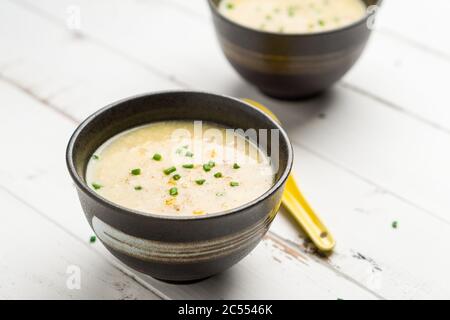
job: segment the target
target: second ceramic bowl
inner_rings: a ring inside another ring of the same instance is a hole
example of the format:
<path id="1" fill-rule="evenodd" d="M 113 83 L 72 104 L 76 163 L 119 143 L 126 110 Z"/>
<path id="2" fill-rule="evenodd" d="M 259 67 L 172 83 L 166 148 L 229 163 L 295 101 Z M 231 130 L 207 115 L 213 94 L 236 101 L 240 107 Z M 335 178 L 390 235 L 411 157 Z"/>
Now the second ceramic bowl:
<path id="1" fill-rule="evenodd" d="M 217 35 L 223 51 L 227 59 L 241 76 L 256 86 L 267 95 L 283 99 L 294 99 L 305 98 L 316 94 L 328 88 L 340 79 L 357 61 L 364 49 L 371 33 L 368 24 L 381 4 L 382 0 L 364 0 L 367 6 L 377 6 L 368 11 L 367 15 L 357 22 L 346 27 L 326 32 L 307 34 L 287 34 L 263 32 L 242 26 L 224 17 L 218 10 L 218 5 L 221 0 L 207 0 L 210 6 Z"/>

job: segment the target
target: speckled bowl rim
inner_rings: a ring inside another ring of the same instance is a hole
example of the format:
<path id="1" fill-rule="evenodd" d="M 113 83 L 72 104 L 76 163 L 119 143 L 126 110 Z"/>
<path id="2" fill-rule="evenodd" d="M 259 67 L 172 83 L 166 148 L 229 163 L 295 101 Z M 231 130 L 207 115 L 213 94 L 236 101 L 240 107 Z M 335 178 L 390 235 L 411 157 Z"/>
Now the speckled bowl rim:
<path id="1" fill-rule="evenodd" d="M 168 90 L 170 91 L 161 91 L 136 95 L 116 101 L 98 110 L 83 121 L 77 128 L 70 138 L 66 151 L 66 163 L 70 174 L 73 180 L 82 191 L 91 198 L 112 209 L 121 211 L 122 213 L 156 219 L 177 221 L 182 220 L 201 220 L 219 218 L 223 216 L 239 213 L 264 201 L 278 191 L 286 181 L 289 176 L 293 166 L 293 147 L 285 130 L 275 121 L 266 114 L 252 105 L 242 100 L 235 98 L 229 96 L 200 91 Z M 283 172 L 271 188 L 263 194 L 252 201 L 233 209 L 205 215 L 203 216 L 174 216 L 154 214 L 131 209 L 121 206 L 100 196 L 91 189 L 77 172 L 74 161 L 74 146 L 79 136 L 86 127 L 95 119 L 104 113 L 117 106 L 129 101 L 150 96 L 163 95 L 169 94 L 197 94 L 214 96 L 231 100 L 237 103 L 245 105 L 254 112 L 258 113 L 267 119 L 280 133 L 280 137 L 285 140 L 287 147 L 287 159 L 286 167 Z"/>
<path id="2" fill-rule="evenodd" d="M 229 23 L 236 27 L 243 29 L 247 31 L 265 35 L 276 36 L 287 38 L 301 38 L 327 35 L 344 31 L 351 29 L 365 22 L 369 16 L 373 15 L 373 13 L 369 14 L 366 10 L 366 14 L 360 19 L 348 25 L 338 28 L 330 30 L 320 32 L 308 33 L 281 33 L 265 31 L 260 30 L 251 28 L 237 23 L 221 14 L 216 6 L 212 0 L 207 0 L 209 5 L 216 15 L 220 17 L 220 19 Z M 375 6 L 381 7 L 384 0 L 378 0 Z"/>

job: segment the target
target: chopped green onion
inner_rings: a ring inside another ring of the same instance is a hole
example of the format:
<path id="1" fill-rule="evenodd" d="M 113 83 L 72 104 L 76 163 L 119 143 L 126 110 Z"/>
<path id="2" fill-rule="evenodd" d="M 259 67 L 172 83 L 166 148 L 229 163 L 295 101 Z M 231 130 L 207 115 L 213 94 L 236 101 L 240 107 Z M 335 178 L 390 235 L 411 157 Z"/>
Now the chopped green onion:
<path id="1" fill-rule="evenodd" d="M 232 187 L 236 187 L 240 185 L 239 184 L 238 182 L 230 182 L 230 186 Z"/>
<path id="2" fill-rule="evenodd" d="M 222 176 L 223 176 L 221 172 L 218 172 L 214 174 L 214 177 L 217 178 L 222 178 Z"/>
<path id="3" fill-rule="evenodd" d="M 319 20 L 318 23 L 320 26 L 325 26 L 325 21 L 323 20 Z"/>
<path id="4" fill-rule="evenodd" d="M 139 191 L 143 189 L 142 186 L 136 186 L 133 188 L 137 191 Z"/>
<path id="5" fill-rule="evenodd" d="M 159 154 L 157 153 L 153 155 L 153 160 L 158 161 L 160 161 L 162 158 L 163 157 Z"/>
<path id="6" fill-rule="evenodd" d="M 186 164 L 182 166 L 183 168 L 188 169 L 193 169 L 194 167 L 194 165 L 192 164 Z"/>
<path id="7" fill-rule="evenodd" d="M 141 174 L 141 169 L 137 168 L 132 170 L 131 169 L 131 174 L 135 176 L 137 176 Z"/>
<path id="8" fill-rule="evenodd" d="M 296 12 L 296 8 L 292 6 L 288 8 L 288 13 L 289 17 L 294 17 L 294 16 Z"/>
<path id="9" fill-rule="evenodd" d="M 175 186 L 173 189 L 172 187 L 169 191 L 169 194 L 172 196 L 177 196 L 178 194 L 178 190 Z"/>
<path id="10" fill-rule="evenodd" d="M 176 171 L 176 167 L 172 166 L 173 167 L 168 168 L 163 171 L 165 175 L 169 175 L 174 172 Z"/>
<path id="11" fill-rule="evenodd" d="M 200 179 L 195 181 L 197 183 L 195 184 L 202 185 L 207 181 L 204 179 Z"/>
<path id="12" fill-rule="evenodd" d="M 91 236 L 89 240 L 90 243 L 95 243 L 97 238 L 95 237 L 97 236 Z"/>
<path id="13" fill-rule="evenodd" d="M 99 156 L 94 154 L 92 157 L 92 159 L 97 160 L 99 160 Z"/>
<path id="14" fill-rule="evenodd" d="M 207 172 L 211 171 L 212 168 L 215 167 L 215 162 L 213 161 L 209 161 L 208 163 L 203 165 L 203 168 L 205 172 Z"/>
<path id="15" fill-rule="evenodd" d="M 398 222 L 396 221 L 395 220 L 392 224 L 392 228 L 397 229 L 398 227 Z"/>
<path id="16" fill-rule="evenodd" d="M 234 169 L 240 169 L 240 166 L 236 163 L 234 163 L 233 168 Z"/>
<path id="17" fill-rule="evenodd" d="M 185 156 L 188 157 L 192 157 L 195 155 L 191 152 L 189 151 L 187 152 L 186 152 Z"/>
<path id="18" fill-rule="evenodd" d="M 226 7 L 228 7 L 226 8 L 230 10 L 234 9 L 234 4 L 232 3 L 228 3 Z"/>
<path id="19" fill-rule="evenodd" d="M 98 190 L 102 188 L 103 186 L 99 184 L 95 183 L 92 183 L 92 187 L 96 190 Z"/>
<path id="20" fill-rule="evenodd" d="M 176 181 L 181 179 L 181 176 L 179 174 L 175 174 L 172 178 Z"/>

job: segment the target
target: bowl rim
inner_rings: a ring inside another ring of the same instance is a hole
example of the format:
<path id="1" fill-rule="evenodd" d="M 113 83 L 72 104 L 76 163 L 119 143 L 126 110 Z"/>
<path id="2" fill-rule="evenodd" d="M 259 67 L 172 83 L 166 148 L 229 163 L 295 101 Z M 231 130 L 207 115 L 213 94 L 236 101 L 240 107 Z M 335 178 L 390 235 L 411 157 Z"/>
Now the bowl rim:
<path id="1" fill-rule="evenodd" d="M 66 164 L 70 175 L 75 184 L 85 194 L 95 201 L 99 201 L 103 205 L 119 212 L 123 214 L 137 216 L 145 218 L 172 221 L 186 221 L 215 219 L 224 216 L 241 213 L 249 208 L 254 206 L 264 201 L 279 190 L 286 181 L 289 176 L 293 166 L 293 146 L 285 130 L 275 121 L 265 113 L 252 105 L 240 99 L 225 95 L 193 90 L 167 90 L 138 94 L 115 101 L 98 110 L 86 118 L 76 129 L 70 138 L 69 142 L 66 149 Z M 74 146 L 83 130 L 97 117 L 114 108 L 130 101 L 150 96 L 165 95 L 171 94 L 196 94 L 214 96 L 234 101 L 236 103 L 245 105 L 253 111 L 263 116 L 272 123 L 275 128 L 279 130 L 281 136 L 285 141 L 287 145 L 287 153 L 286 167 L 283 172 L 270 189 L 255 199 L 236 208 L 200 216 L 175 216 L 155 214 L 131 209 L 117 204 L 99 195 L 92 190 L 77 172 L 74 160 Z"/>
<path id="2" fill-rule="evenodd" d="M 364 16 L 358 20 L 352 23 L 339 28 L 324 31 L 309 33 L 280 33 L 260 30 L 251 28 L 237 23 L 221 14 L 218 9 L 213 0 L 207 0 L 214 14 L 224 21 L 238 28 L 244 29 L 249 32 L 252 32 L 263 35 L 278 36 L 286 38 L 306 37 L 322 36 L 329 35 L 335 33 L 342 32 L 355 27 L 365 22 L 368 18 L 375 13 L 368 13 L 367 10 Z M 376 6 L 381 7 L 384 0 L 377 0 Z"/>

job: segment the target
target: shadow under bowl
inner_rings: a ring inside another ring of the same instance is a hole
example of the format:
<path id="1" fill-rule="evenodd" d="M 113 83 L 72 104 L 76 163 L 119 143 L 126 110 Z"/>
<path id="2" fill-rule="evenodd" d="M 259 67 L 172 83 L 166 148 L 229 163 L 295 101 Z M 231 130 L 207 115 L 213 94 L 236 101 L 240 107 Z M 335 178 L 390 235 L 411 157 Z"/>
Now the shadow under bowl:
<path id="1" fill-rule="evenodd" d="M 186 282 L 204 279 L 225 270 L 245 257 L 260 241 L 267 231 L 279 208 L 285 183 L 291 169 L 293 160 L 292 146 L 284 130 L 266 115 L 252 106 L 240 100 L 223 96 L 198 92 L 180 92 L 176 91 L 141 95 L 122 100 L 105 107 L 88 118 L 77 128 L 68 145 L 66 157 L 68 169 L 77 189 L 82 208 L 88 221 L 98 238 L 114 256 L 130 267 L 161 280 L 173 282 Z M 276 146 L 269 138 L 266 146 L 269 154 L 278 152 L 276 167 L 277 169 L 275 183 L 271 189 L 250 203 L 230 211 L 194 217 L 168 216 L 138 212 L 117 205 L 101 197 L 87 185 L 85 175 L 88 162 L 97 148 L 110 138 L 128 129 L 153 122 L 171 120 L 199 120 L 213 122 L 224 125 L 230 128 L 275 130 L 280 134 Z"/>
<path id="2" fill-rule="evenodd" d="M 343 77 L 352 67 L 361 55 L 371 34 L 370 24 L 373 20 L 378 8 L 383 0 L 363 0 L 368 7 L 373 6 L 362 19 L 348 26 L 330 31 L 317 33 L 293 34 L 271 33 L 252 29 L 238 24 L 225 17 L 219 12 L 218 7 L 221 0 L 207 0 L 211 9 L 216 33 L 222 49 L 227 59 L 237 72 L 245 79 L 257 87 L 264 93 L 269 96 L 281 99 L 291 100 L 307 98 L 315 95 L 327 89 Z"/>

